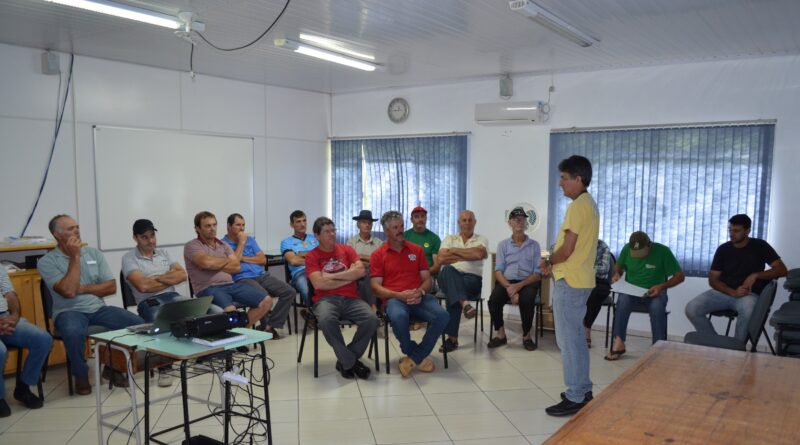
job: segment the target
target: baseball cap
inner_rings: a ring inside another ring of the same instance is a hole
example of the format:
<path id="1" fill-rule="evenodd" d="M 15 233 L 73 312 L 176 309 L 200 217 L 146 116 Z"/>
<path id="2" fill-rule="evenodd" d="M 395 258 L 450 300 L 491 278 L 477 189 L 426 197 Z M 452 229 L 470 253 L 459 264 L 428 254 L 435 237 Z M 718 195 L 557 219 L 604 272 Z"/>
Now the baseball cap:
<path id="1" fill-rule="evenodd" d="M 509 220 L 515 218 L 519 216 L 527 217 L 526 213 L 522 207 L 514 207 L 509 214 L 508 218 Z"/>
<path id="2" fill-rule="evenodd" d="M 141 235 L 151 230 L 155 232 L 157 230 L 151 221 L 146 219 L 139 219 L 134 222 L 133 227 L 133 235 Z"/>
<path id="3" fill-rule="evenodd" d="M 629 242 L 631 257 L 639 259 L 647 257 L 650 251 L 651 241 L 649 237 L 645 232 L 638 231 L 631 234 Z"/>
<path id="4" fill-rule="evenodd" d="M 427 210 L 425 208 L 421 206 L 416 206 L 411 212 L 412 215 L 416 213 L 423 213 L 427 214 Z"/>

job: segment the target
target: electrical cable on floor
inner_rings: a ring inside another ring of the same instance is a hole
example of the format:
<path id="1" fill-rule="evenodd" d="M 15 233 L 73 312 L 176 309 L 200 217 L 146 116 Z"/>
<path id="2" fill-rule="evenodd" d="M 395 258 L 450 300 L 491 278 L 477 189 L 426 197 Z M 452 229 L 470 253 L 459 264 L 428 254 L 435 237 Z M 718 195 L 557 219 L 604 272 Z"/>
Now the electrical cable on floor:
<path id="1" fill-rule="evenodd" d="M 69 95 L 70 87 L 72 82 L 72 78 L 74 63 L 74 54 L 70 54 L 70 63 L 65 91 L 59 115 L 58 105 L 57 106 L 57 112 L 58 116 L 56 120 L 54 133 L 50 149 L 47 165 L 33 206 L 19 237 L 24 236 L 27 229 L 37 208 L 45 187 L 52 162 L 57 141 L 66 107 L 66 102 Z M 60 95 L 61 76 L 59 72 L 59 93 Z"/>

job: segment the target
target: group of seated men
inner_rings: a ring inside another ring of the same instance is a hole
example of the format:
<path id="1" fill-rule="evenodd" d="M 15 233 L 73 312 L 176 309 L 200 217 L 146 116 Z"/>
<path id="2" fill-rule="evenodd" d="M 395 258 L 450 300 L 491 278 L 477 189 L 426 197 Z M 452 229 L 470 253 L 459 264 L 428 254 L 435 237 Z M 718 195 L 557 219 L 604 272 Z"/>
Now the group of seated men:
<path id="1" fill-rule="evenodd" d="M 611 361 L 618 360 L 626 352 L 625 343 L 628 323 L 631 312 L 637 307 L 650 313 L 652 343 L 667 339 L 667 290 L 683 282 L 685 275 L 671 250 L 665 245 L 653 242 L 644 231 L 632 232 L 628 243 L 622 249 L 615 264 L 609 246 L 599 239 L 595 264 L 596 286 L 589 297 L 584 322 L 587 344 L 591 348 L 591 327 L 597 316 L 603 303 L 611 292 L 611 284 L 623 278 L 628 283 L 646 290 L 644 295 L 617 294 L 612 347 L 605 359 Z M 685 307 L 685 314 L 696 330 L 705 333 L 716 333 L 708 315 L 718 311 L 732 310 L 738 315 L 734 337 L 742 341 L 747 341 L 747 327 L 758 296 L 769 281 L 787 275 L 787 269 L 777 252 L 764 240 L 749 237 L 752 221 L 746 214 L 738 214 L 731 217 L 728 222 L 729 241 L 719 246 L 714 254 L 708 277 L 710 289 L 691 300 Z"/>
<path id="2" fill-rule="evenodd" d="M 477 313 L 469 302 L 480 299 L 483 263 L 487 256 L 488 239 L 475 233 L 475 213 L 465 210 L 458 217 L 459 232 L 442 240 L 427 228 L 427 211 L 419 206 L 411 212 L 411 228 L 405 231 L 403 214 L 388 210 L 380 219 L 386 242 L 372 236 L 372 225 L 377 220 L 368 209 L 355 216 L 359 232 L 344 244 L 336 243 L 336 227 L 331 219 L 322 216 L 313 223 L 313 236 L 306 235 L 306 215 L 299 210 L 289 216 L 294 234 L 281 242 L 281 250 L 290 270 L 290 285 L 271 276 L 265 267 L 266 257 L 254 238 L 246 234 L 244 217 L 237 213 L 228 216 L 226 236 L 218 240 L 216 217 L 209 212 L 200 212 L 193 219 L 197 236 L 183 247 L 186 270 L 163 249 L 157 247 L 156 229 L 151 221 L 142 218 L 133 224 L 133 239 L 137 245 L 123 256 L 122 272 L 134 295 L 139 316 L 124 309 L 106 305 L 103 297 L 116 294 L 116 282 L 101 251 L 82 244 L 78 222 L 66 214 L 53 217 L 48 226 L 58 245 L 38 261 L 39 272 L 53 299 L 52 316 L 65 345 L 77 394 L 91 394 L 84 349 L 89 325 L 115 330 L 153 320 L 160 305 L 184 298 L 174 288 L 189 278 L 196 296 L 211 295 L 214 304 L 225 311 L 234 310 L 237 304 L 248 308 L 248 325 L 267 330 L 277 339 L 297 290 L 313 310 L 326 340 L 332 345 L 337 359 L 336 368 L 344 378 L 369 378 L 370 370 L 360 360 L 379 324 L 377 310 L 385 312 L 403 353 L 398 369 L 405 378 L 414 370 L 432 372 L 435 366 L 430 354 L 443 331 L 448 337 L 439 350 L 449 352 L 458 348 L 458 331 L 461 314 L 472 319 Z M 600 240 L 595 267 L 597 287 L 588 300 L 584 326 L 591 347 L 590 328 L 612 283 L 624 277 L 629 283 L 647 289 L 646 296 L 619 294 L 615 316 L 614 342 L 607 360 L 617 360 L 624 354 L 626 325 L 634 304 L 643 304 L 650 312 L 654 342 L 666 338 L 666 290 L 681 283 L 685 277 L 669 247 L 651 241 L 645 232 L 633 232 L 611 271 L 611 250 Z M 786 267 L 767 241 L 749 237 L 751 221 L 746 215 L 734 215 L 729 221 L 730 240 L 717 248 L 709 275 L 710 289 L 686 304 L 686 315 L 699 332 L 715 332 L 707 316 L 711 312 L 728 309 L 738 312 L 736 337 L 744 341 L 748 321 L 758 295 L 768 281 L 786 275 Z M 531 335 L 536 292 L 542 278 L 538 264 L 540 245 L 526 235 L 527 215 L 521 207 L 509 212 L 510 237 L 498 243 L 494 288 L 488 303 L 495 334 L 488 343 L 489 349 L 508 344 L 503 323 L 503 306 L 509 303 L 520 306 L 525 350 L 537 349 Z M 42 407 L 42 401 L 28 387 L 37 383 L 52 343 L 50 335 L 20 317 L 19 302 L 4 267 L 0 272 L 0 366 L 7 357 L 6 344 L 30 349 L 13 396 L 30 409 Z M 345 344 L 338 320 L 346 318 L 358 326 L 351 343 Z M 412 339 L 409 330 L 411 321 L 423 321 L 428 327 L 420 343 Z M 107 367 L 102 374 L 117 386 L 127 386 L 125 376 Z M 11 414 L 0 379 L 0 418 Z M 434 295 L 434 276 L 446 298 L 446 311 Z M 160 386 L 171 385 L 168 372 L 159 373 Z"/>

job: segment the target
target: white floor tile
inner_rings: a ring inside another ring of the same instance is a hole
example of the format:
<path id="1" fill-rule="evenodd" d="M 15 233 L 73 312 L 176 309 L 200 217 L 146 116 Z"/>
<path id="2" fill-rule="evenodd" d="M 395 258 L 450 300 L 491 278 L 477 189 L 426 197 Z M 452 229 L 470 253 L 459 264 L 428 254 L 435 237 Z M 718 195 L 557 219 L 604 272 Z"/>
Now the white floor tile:
<path id="1" fill-rule="evenodd" d="M 546 407 L 552 405 L 556 402 L 552 397 L 540 389 L 536 388 L 535 389 L 492 391 L 484 393 L 500 411 L 506 411 L 527 410 Z"/>
<path id="2" fill-rule="evenodd" d="M 467 414 L 482 413 L 494 413 L 498 412 L 497 408 L 491 402 L 482 392 L 470 392 L 466 393 L 447 393 L 427 394 L 425 397 L 437 415 Z"/>
<path id="3" fill-rule="evenodd" d="M 462 414 L 439 416 L 439 420 L 452 440 L 507 437 L 521 434 L 508 419 L 501 413 L 496 412 L 494 413 Z"/>
<path id="4" fill-rule="evenodd" d="M 299 433 L 300 445 L 370 445 L 376 443 L 368 420 L 363 419 L 361 420 L 316 421 L 310 420 L 308 421 L 314 425 L 308 428 L 302 428 Z"/>
<path id="5" fill-rule="evenodd" d="M 361 397 L 354 398 L 316 399 L 301 399 L 299 402 L 299 419 L 313 419 L 315 421 L 367 419 L 367 415 Z"/>
<path id="6" fill-rule="evenodd" d="M 367 414 L 370 419 L 406 417 L 414 416 L 433 415 L 433 412 L 427 400 L 423 396 L 419 395 L 379 396 L 377 397 L 364 397 L 363 401 L 365 405 Z"/>
<path id="7" fill-rule="evenodd" d="M 377 419 L 371 419 L 370 422 L 378 444 L 389 444 L 412 443 L 431 441 L 446 441 L 450 439 L 437 418 L 433 416 L 422 416 L 420 417 L 408 417 Z"/>

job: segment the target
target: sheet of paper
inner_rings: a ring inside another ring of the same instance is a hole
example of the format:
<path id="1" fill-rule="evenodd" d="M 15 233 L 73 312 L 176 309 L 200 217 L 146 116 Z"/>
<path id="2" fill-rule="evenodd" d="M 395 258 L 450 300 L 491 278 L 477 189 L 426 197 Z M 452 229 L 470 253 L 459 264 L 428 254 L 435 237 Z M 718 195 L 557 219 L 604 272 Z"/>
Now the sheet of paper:
<path id="1" fill-rule="evenodd" d="M 624 274 L 617 282 L 611 284 L 611 288 L 613 292 L 622 293 L 637 297 L 643 297 L 649 290 L 632 284 L 627 282 Z"/>

